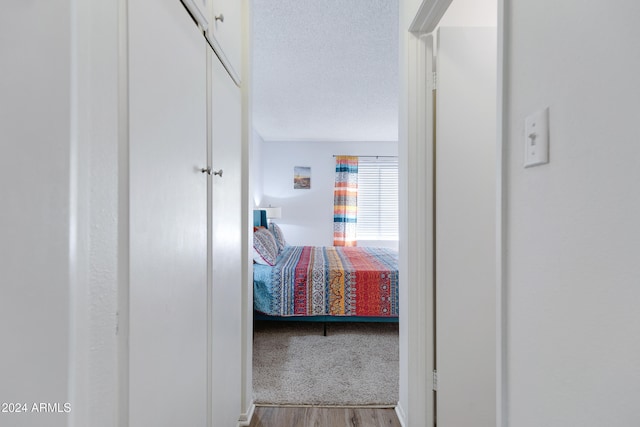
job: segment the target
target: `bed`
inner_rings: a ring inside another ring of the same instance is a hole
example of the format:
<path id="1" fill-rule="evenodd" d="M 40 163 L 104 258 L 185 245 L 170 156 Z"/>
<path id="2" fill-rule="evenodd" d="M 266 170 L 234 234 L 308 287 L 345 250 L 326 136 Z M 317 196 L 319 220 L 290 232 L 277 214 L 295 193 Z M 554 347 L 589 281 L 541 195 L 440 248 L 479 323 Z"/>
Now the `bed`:
<path id="1" fill-rule="evenodd" d="M 283 320 L 329 322 L 398 322 L 398 257 L 396 251 L 386 248 L 362 247 L 341 247 L 291 246 L 286 244 L 278 225 L 267 226 L 264 211 L 256 210 L 254 217 L 254 320 Z M 264 249 L 275 244 L 276 248 Z"/>

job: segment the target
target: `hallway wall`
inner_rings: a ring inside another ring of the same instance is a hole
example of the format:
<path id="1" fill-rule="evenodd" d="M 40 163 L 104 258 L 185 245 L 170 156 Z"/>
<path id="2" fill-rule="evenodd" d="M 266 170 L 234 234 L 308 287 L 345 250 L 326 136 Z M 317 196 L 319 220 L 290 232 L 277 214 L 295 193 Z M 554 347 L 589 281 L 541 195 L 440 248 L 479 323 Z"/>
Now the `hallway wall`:
<path id="1" fill-rule="evenodd" d="M 640 317 L 638 313 L 640 265 L 640 200 L 638 186 L 640 175 L 637 124 L 640 119 L 640 87 L 636 78 L 640 75 L 640 56 L 638 52 L 640 4 L 634 0 L 599 2 L 536 0 L 515 0 L 506 2 L 506 181 L 505 295 L 507 328 L 506 332 L 507 416 L 509 426 L 640 426 L 639 399 Z M 527 115 L 549 105 L 550 119 L 550 164 L 523 169 L 524 120 Z"/>
<path id="2" fill-rule="evenodd" d="M 0 242 L 0 330 L 3 346 L 0 356 L 0 402 L 27 403 L 27 414 L 0 413 L 0 424 L 20 426 L 33 425 L 66 426 L 69 414 L 40 414 L 31 412 L 33 402 L 68 402 L 69 357 L 72 337 L 69 330 L 70 314 L 70 203 L 71 103 L 70 62 L 63 59 L 71 57 L 71 19 L 68 1 L 45 2 L 35 8 L 21 2 L 0 15 L 0 34 L 3 70 L 0 82 L 2 95 L 0 176 L 2 208 L 0 214 L 1 233 Z"/>
<path id="3" fill-rule="evenodd" d="M 0 142 L 3 154 L 0 158 L 1 196 L 0 225 L 0 325 L 4 346 L 0 356 L 0 402 L 28 403 L 28 414 L 0 414 L 0 424 L 19 426 L 114 426 L 118 416 L 117 312 L 118 282 L 118 163 L 120 157 L 118 103 L 118 3 L 93 0 L 78 2 L 58 0 L 49 2 L 10 2 L 0 17 L 0 50 L 3 54 L 0 108 Z M 33 411 L 33 404 L 48 403 L 47 414 Z"/>

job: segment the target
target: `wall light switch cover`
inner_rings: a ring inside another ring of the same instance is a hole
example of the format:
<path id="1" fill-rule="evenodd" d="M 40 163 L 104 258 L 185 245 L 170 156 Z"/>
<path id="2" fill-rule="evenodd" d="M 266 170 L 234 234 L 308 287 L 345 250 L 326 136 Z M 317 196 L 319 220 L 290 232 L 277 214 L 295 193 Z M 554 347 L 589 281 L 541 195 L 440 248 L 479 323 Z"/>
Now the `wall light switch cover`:
<path id="1" fill-rule="evenodd" d="M 544 164 L 549 162 L 549 107 L 532 114 L 525 119 L 525 130 L 524 139 L 525 143 L 524 158 L 524 167 L 530 167 Z"/>

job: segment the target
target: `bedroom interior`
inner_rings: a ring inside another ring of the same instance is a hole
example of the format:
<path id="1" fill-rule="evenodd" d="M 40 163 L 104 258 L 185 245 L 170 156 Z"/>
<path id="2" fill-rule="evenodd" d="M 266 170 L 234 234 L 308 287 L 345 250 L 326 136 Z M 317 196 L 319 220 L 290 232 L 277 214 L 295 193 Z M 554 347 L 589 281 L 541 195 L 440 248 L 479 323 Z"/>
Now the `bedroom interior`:
<path id="1" fill-rule="evenodd" d="M 289 1 L 253 0 L 253 130 L 254 258 L 254 399 L 257 404 L 374 405 L 393 408 L 398 399 L 398 165 L 398 1 Z M 355 184 L 339 182 L 344 173 L 338 158 L 349 155 L 361 169 L 359 199 L 355 196 Z M 375 199 L 375 232 L 366 236 L 366 200 Z M 352 243 L 345 236 L 354 219 L 355 208 L 360 210 L 360 239 Z M 287 348 L 296 340 L 312 350 L 292 349 L 279 354 L 289 355 L 289 362 L 273 356 L 273 348 Z M 366 197 L 367 165 L 375 169 L 375 196 Z M 333 357 L 344 362 L 338 370 L 325 364 Z M 300 391 L 299 375 L 308 386 Z M 304 175 L 304 187 L 293 181 Z M 309 360 L 301 365 L 290 360 Z"/>

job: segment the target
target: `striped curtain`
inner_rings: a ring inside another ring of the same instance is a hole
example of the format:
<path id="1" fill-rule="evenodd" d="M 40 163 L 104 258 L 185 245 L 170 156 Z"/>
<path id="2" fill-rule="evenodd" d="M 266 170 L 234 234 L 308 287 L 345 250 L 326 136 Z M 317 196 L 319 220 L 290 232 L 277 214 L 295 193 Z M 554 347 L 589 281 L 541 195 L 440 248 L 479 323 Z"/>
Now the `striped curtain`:
<path id="1" fill-rule="evenodd" d="M 358 157 L 354 156 L 336 156 L 336 168 L 334 194 L 334 246 L 356 246 L 357 199 L 358 175 Z"/>

